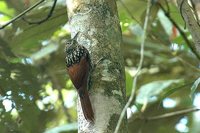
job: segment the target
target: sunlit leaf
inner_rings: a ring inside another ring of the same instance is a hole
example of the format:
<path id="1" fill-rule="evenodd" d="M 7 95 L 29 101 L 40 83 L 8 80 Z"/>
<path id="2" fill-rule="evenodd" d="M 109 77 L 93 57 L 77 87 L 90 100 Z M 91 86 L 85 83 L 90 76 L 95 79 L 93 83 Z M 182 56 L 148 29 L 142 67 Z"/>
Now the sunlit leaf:
<path id="1" fill-rule="evenodd" d="M 31 56 L 29 55 L 41 48 L 41 45 L 42 41 L 49 39 L 53 34 L 55 32 L 61 28 L 67 21 L 66 8 L 61 6 L 55 10 L 53 15 L 50 19 L 43 23 L 38 25 L 39 24 L 30 25 L 25 22 L 22 20 L 21 19 L 17 21 L 13 24 L 15 29 L 13 32 L 9 31 L 9 36 L 6 36 L 9 38 L 5 38 L 9 43 L 12 48 L 13 51 L 18 55 Z M 46 16 L 48 12 L 42 12 L 35 14 L 34 14 L 27 17 L 28 20 L 31 21 L 37 21 L 42 19 Z M 9 37 L 12 36 L 12 39 Z"/>
<path id="2" fill-rule="evenodd" d="M 55 133 L 66 132 L 70 132 L 71 133 L 77 131 L 78 127 L 77 123 L 70 123 L 72 124 L 67 124 L 53 128 L 54 129 L 50 129 L 44 132 L 45 133 Z"/>
<path id="3" fill-rule="evenodd" d="M 172 80 L 168 80 L 156 81 L 146 84 L 142 86 L 141 87 L 139 90 L 138 94 L 136 98 L 136 103 L 141 105 L 145 104 L 154 103 L 159 100 L 167 93 L 172 89 L 170 88 L 174 88 L 178 86 L 183 83 L 183 80 L 181 79 L 176 79 Z"/>
<path id="4" fill-rule="evenodd" d="M 133 79 L 129 72 L 127 70 L 126 72 L 126 94 L 128 97 L 131 93 L 133 83 Z"/>
<path id="5" fill-rule="evenodd" d="M 7 19 L 11 17 L 12 15 L 13 17 L 14 11 L 14 10 L 10 8 L 8 8 L 7 3 L 3 1 L 0 1 L 0 8 L 1 6 L 0 11 L 0 17 L 1 15 L 5 15 L 3 16 L 7 17 Z M 1 17 L 0 18 L 0 20 L 2 20 Z"/>
<path id="6" fill-rule="evenodd" d="M 36 61 L 42 58 L 55 51 L 58 49 L 58 45 L 54 44 L 50 44 L 48 45 L 37 52 L 31 55 L 31 59 L 32 59 Z"/>

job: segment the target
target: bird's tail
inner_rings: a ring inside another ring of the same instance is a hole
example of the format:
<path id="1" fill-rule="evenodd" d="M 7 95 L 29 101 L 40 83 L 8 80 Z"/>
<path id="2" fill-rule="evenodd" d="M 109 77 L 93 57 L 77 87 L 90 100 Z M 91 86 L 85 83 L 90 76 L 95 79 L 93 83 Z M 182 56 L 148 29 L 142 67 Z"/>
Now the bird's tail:
<path id="1" fill-rule="evenodd" d="M 85 119 L 90 121 L 93 122 L 94 122 L 94 114 L 90 100 L 89 95 L 87 90 L 83 92 L 79 92 L 80 100 L 82 109 Z"/>

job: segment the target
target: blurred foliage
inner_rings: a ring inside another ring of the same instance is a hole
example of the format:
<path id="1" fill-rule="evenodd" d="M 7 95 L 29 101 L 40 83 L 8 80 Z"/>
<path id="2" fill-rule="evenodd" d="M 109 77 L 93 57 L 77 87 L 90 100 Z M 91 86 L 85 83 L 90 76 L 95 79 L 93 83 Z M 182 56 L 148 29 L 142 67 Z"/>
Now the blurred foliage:
<path id="1" fill-rule="evenodd" d="M 64 42 L 69 38 L 69 34 L 67 22 L 67 13 L 65 4 L 65 0 L 58 0 L 53 16 L 47 21 L 39 25 L 30 25 L 21 19 L 17 20 L 11 25 L 0 31 L 0 128 L 0 133 L 42 133 L 77 132 L 76 115 L 76 94 L 65 70 Z M 200 116 L 198 112 L 187 115 L 178 116 L 147 122 L 137 118 L 156 115 L 174 111 L 185 108 L 196 107 L 200 108 L 200 104 L 197 102 L 200 98 L 199 88 L 200 66 L 199 61 L 190 49 L 177 29 L 165 15 L 163 11 L 156 2 L 160 2 L 163 7 L 168 9 L 166 2 L 162 0 L 152 2 L 147 38 L 145 45 L 144 62 L 141 74 L 139 76 L 136 94 L 136 100 L 132 104 L 128 111 L 130 132 L 157 133 L 173 133 L 182 132 L 199 133 Z M 146 5 L 146 1 L 142 0 L 124 0 L 123 3 L 117 0 L 119 16 L 123 34 L 123 41 L 121 48 L 124 56 L 126 71 L 126 87 L 127 97 L 130 95 L 133 84 L 133 78 L 139 62 L 141 36 L 143 33 L 142 27 L 145 16 Z M 39 0 L 18 0 L 18 2 L 11 0 L 0 0 L 0 24 L 3 24 Z M 49 0 L 44 2 L 26 15 L 25 18 L 31 21 L 35 21 L 40 20 L 47 15 L 53 1 Z M 185 26 L 180 14 L 176 6 L 173 1 L 168 1 L 169 8 L 168 13 L 181 29 Z M 192 41 L 189 31 L 183 30 L 188 40 Z M 192 98 L 190 97 L 191 92 Z"/>

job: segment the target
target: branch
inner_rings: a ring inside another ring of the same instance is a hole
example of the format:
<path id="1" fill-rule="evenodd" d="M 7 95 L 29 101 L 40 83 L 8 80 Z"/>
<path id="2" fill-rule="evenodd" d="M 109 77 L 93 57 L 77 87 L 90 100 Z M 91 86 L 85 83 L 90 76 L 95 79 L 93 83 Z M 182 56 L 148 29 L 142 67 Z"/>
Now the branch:
<path id="1" fill-rule="evenodd" d="M 5 24 L 0 27 L 0 30 L 3 29 L 10 24 L 14 22 L 20 18 L 33 9 L 39 5 L 46 0 L 42 0 L 38 2 L 29 8 L 25 10 L 21 13 L 9 21 Z"/>
<path id="2" fill-rule="evenodd" d="M 130 96 L 128 101 L 123 109 L 119 119 L 114 133 L 118 133 L 121 123 L 124 117 L 128 107 L 129 107 L 133 99 L 134 99 L 136 87 L 137 81 L 137 79 L 139 75 L 143 64 L 144 56 L 144 46 L 146 38 L 146 34 L 148 23 L 150 10 L 151 4 L 151 0 L 148 0 L 146 14 L 144 25 L 143 29 L 144 31 L 143 35 L 142 36 L 141 48 L 140 55 L 140 60 L 139 65 L 136 72 L 135 76 L 133 80 L 133 86 L 131 94 L 131 96 Z"/>
<path id="3" fill-rule="evenodd" d="M 188 0 L 177 0 L 177 3 L 179 7 L 180 11 L 181 12 L 185 22 L 186 22 L 186 24 L 190 32 L 194 42 L 194 44 L 191 44 L 192 50 L 198 58 L 200 61 L 200 35 L 199 37 L 200 33 L 200 28 L 199 24 L 195 18 L 194 15 L 195 17 L 195 15 L 192 10 L 188 2 Z"/>
<path id="4" fill-rule="evenodd" d="M 171 117 L 181 115 L 186 114 L 191 112 L 200 111 L 200 108 L 198 108 L 194 107 L 196 108 L 191 108 L 177 111 L 173 112 L 167 113 L 160 115 L 149 117 L 139 118 L 141 119 L 149 121 L 152 120 L 157 120 Z"/>
<path id="5" fill-rule="evenodd" d="M 182 18 L 184 22 L 184 29 L 186 29 L 186 23 L 183 16 L 182 9 L 183 4 L 183 0 L 182 1 L 180 5 L 180 13 Z"/>
<path id="6" fill-rule="evenodd" d="M 56 5 L 57 1 L 58 0 L 54 0 L 54 2 L 48 14 L 44 19 L 34 22 L 29 21 L 23 17 L 22 18 L 23 20 L 29 24 L 40 24 L 48 20 L 52 15 Z"/>

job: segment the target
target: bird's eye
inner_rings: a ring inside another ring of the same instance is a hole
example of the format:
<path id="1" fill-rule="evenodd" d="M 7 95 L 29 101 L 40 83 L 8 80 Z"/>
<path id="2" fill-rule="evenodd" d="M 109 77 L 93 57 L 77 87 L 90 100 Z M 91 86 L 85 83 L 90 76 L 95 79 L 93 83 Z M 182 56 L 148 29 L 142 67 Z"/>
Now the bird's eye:
<path id="1" fill-rule="evenodd" d="M 67 40 L 66 45 L 70 45 L 70 41 L 68 41 Z"/>

